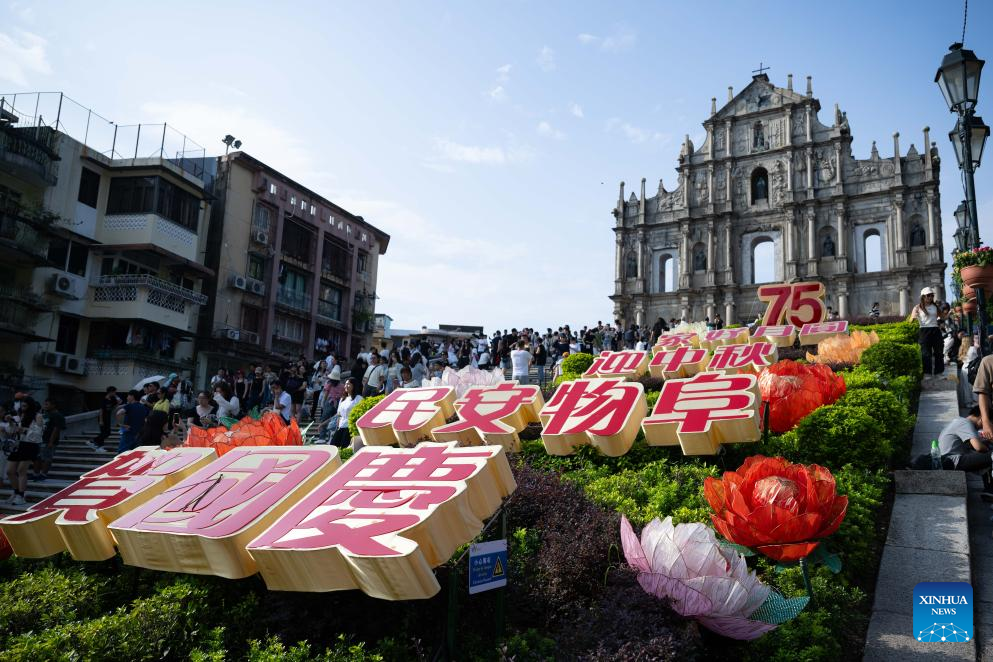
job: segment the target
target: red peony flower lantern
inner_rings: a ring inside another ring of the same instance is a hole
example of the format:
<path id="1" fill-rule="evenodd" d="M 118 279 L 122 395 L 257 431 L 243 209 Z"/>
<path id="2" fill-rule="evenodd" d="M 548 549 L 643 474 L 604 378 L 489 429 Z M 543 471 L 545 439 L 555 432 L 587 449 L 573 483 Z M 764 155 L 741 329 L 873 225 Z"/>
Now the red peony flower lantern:
<path id="1" fill-rule="evenodd" d="M 794 464 L 782 458 L 773 458 L 758 455 L 749 457 L 737 471 L 725 472 L 720 479 L 708 477 L 705 482 L 705 495 L 714 512 L 711 519 L 717 531 L 729 541 L 755 550 L 777 561 L 792 562 L 805 557 L 815 550 L 821 539 L 835 532 L 844 518 L 848 503 L 847 496 L 837 496 L 834 477 L 827 468 L 816 465 Z"/>
<path id="2" fill-rule="evenodd" d="M 820 406 L 833 403 L 846 392 L 844 379 L 824 364 L 804 364 L 789 360 L 782 360 L 763 370 L 757 378 L 763 401 L 769 408 L 769 429 L 778 433 L 786 432 L 796 426 L 799 421 Z"/>
<path id="3" fill-rule="evenodd" d="M 290 424 L 286 425 L 278 413 L 270 411 L 265 413 L 257 420 L 250 417 L 245 417 L 233 425 L 230 430 L 223 426 L 212 428 L 192 427 L 184 445 L 191 447 L 213 447 L 219 456 L 237 447 L 246 446 L 267 446 L 302 445 L 303 441 L 301 433 L 295 419 L 291 419 Z"/>

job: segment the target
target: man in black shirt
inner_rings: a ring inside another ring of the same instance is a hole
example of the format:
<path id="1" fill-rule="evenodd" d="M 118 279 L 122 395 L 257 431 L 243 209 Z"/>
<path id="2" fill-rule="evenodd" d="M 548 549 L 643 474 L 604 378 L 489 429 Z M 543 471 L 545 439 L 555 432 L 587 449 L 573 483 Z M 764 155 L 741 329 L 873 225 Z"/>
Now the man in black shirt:
<path id="1" fill-rule="evenodd" d="M 103 446 L 105 440 L 111 433 L 111 427 L 115 412 L 122 402 L 116 394 L 118 390 L 113 386 L 109 386 L 106 390 L 104 399 L 101 402 L 99 413 L 99 417 L 100 433 L 91 441 L 87 442 L 89 446 L 99 453 L 105 453 L 106 451 Z"/>

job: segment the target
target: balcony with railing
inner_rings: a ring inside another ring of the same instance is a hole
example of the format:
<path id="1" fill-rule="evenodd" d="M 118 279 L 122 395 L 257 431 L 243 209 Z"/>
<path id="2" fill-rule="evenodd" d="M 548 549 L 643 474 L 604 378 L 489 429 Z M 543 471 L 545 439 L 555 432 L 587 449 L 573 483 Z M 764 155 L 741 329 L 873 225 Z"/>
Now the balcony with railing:
<path id="1" fill-rule="evenodd" d="M 8 202 L 0 207 L 0 258 L 4 263 L 19 265 L 37 264 L 46 258 L 48 242 L 43 234 L 36 226 L 38 222 L 34 221 L 25 209 L 15 203 Z"/>
<path id="2" fill-rule="evenodd" d="M 58 143 L 59 134 L 50 127 L 22 127 L 12 126 L 8 117 L 8 121 L 0 122 L 0 169 L 34 186 L 43 187 L 55 185 L 57 181 Z"/>
<path id="3" fill-rule="evenodd" d="M 309 293 L 283 288 L 279 288 L 277 292 L 276 304 L 297 313 L 310 313 L 312 297 Z"/>
<path id="4" fill-rule="evenodd" d="M 141 274 L 100 276 L 92 285 L 92 296 L 89 306 L 89 316 L 112 319 L 141 319 L 182 330 L 189 330 L 191 305 L 204 305 L 209 301 L 205 295 L 153 276 Z"/>
<path id="5" fill-rule="evenodd" d="M 174 254 L 191 261 L 197 261 L 197 234 L 190 230 L 155 213 L 128 213 L 126 214 L 106 214 L 98 238 L 103 244 L 114 245 L 151 245 L 163 248 Z"/>

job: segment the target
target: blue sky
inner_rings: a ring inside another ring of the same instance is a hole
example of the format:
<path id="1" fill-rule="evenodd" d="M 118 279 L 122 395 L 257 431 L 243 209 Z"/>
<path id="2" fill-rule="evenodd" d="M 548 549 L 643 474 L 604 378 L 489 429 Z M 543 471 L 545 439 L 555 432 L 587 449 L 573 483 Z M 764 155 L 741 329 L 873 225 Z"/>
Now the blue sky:
<path id="1" fill-rule="evenodd" d="M 963 194 L 947 133 L 954 123 L 932 78 L 948 46 L 962 35 L 962 5 L 955 1 L 884 2 L 500 3 L 413 2 L 339 3 L 86 3 L 16 2 L 0 6 L 0 91 L 60 90 L 117 123 L 167 122 L 214 151 L 226 132 L 241 138 L 245 150 L 392 234 L 390 247 L 380 264 L 377 308 L 403 329 L 448 322 L 503 327 L 579 325 L 611 317 L 614 255 L 611 211 L 620 179 L 636 190 L 644 176 L 651 192 L 661 177 L 671 190 L 680 142 L 686 133 L 699 145 L 712 96 L 720 102 L 747 85 L 761 60 L 774 84 L 784 86 L 789 72 L 801 90 L 809 74 L 827 124 L 836 102 L 849 114 L 855 156 L 866 159 L 873 139 L 884 157 L 892 155 L 892 133 L 901 132 L 901 149 L 923 148 L 921 128 L 928 124 L 942 154 L 942 216 L 947 252 L 953 247 L 954 211 Z M 993 3 L 972 1 L 965 44 L 981 58 L 993 59 Z M 977 174 L 981 236 L 993 241 L 993 164 Z M 993 124 L 993 65 L 981 90 L 979 113 Z"/>

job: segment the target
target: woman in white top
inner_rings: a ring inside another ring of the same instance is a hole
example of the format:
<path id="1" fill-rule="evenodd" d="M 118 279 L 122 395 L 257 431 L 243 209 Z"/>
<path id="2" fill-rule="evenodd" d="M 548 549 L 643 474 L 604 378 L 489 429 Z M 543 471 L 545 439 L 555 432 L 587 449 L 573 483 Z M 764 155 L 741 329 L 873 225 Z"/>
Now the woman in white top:
<path id="1" fill-rule="evenodd" d="M 214 401 L 218 404 L 218 409 L 216 413 L 218 417 L 224 417 L 237 418 L 240 411 L 240 402 L 238 398 L 231 393 L 231 387 L 224 381 L 218 383 L 215 388 Z"/>
<path id="2" fill-rule="evenodd" d="M 527 341 L 522 340 L 517 343 L 516 349 L 511 352 L 512 374 L 512 379 L 517 380 L 520 385 L 528 385 L 530 365 L 532 361 L 532 354 L 527 351 Z"/>
<path id="3" fill-rule="evenodd" d="M 942 351 L 942 338 L 939 326 L 939 320 L 945 315 L 935 301 L 935 291 L 930 287 L 926 287 L 921 290 L 920 302 L 912 311 L 909 319 L 918 321 L 920 325 L 919 336 L 925 377 L 941 375 L 944 370 L 944 361 Z"/>
<path id="4" fill-rule="evenodd" d="M 402 366 L 399 355 L 396 351 L 391 351 L 389 357 L 389 363 L 387 369 L 387 375 L 385 389 L 385 393 L 388 394 L 396 388 L 400 387 L 400 370 Z"/>
<path id="5" fill-rule="evenodd" d="M 350 378 L 345 383 L 345 393 L 339 403 L 336 415 L 337 417 L 337 425 L 330 442 L 341 449 L 350 445 L 349 418 L 351 412 L 357 404 L 363 400 L 362 396 L 358 394 L 358 383 L 356 378 Z"/>

